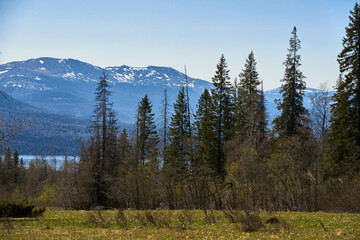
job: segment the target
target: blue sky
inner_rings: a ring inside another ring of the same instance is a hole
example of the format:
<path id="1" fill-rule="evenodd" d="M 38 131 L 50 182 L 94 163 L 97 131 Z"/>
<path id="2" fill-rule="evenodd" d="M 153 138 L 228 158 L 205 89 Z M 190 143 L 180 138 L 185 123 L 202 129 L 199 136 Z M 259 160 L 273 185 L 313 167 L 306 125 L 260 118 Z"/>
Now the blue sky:
<path id="1" fill-rule="evenodd" d="M 305 76 L 308 87 L 317 87 L 323 82 L 327 82 L 330 87 L 334 86 L 339 73 L 336 58 L 342 47 L 341 40 L 345 34 L 344 28 L 348 25 L 349 11 L 354 8 L 355 0 L 221 0 L 135 0 L 129 1 L 113 0 L 0 0 L 0 47 L 2 63 L 18 60 L 41 57 L 74 58 L 102 67 L 123 65 L 136 66 L 146 66 L 150 65 L 167 66 L 183 71 L 185 63 L 190 76 L 210 81 L 215 72 L 220 56 L 224 54 L 228 64 L 232 81 L 241 72 L 248 54 L 253 50 L 258 63 L 257 69 L 266 89 L 278 88 L 284 72 L 283 60 L 285 60 L 291 31 L 293 26 L 297 27 L 302 46 L 300 52 L 303 65 L 301 69 Z"/>

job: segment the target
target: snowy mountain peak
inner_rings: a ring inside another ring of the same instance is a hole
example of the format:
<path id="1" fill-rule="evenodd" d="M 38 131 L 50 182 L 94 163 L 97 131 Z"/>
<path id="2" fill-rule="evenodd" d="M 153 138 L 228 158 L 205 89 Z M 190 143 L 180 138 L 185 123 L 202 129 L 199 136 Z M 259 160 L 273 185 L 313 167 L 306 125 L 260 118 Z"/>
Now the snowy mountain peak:
<path id="1" fill-rule="evenodd" d="M 180 87 L 185 85 L 185 75 L 175 69 L 168 67 L 151 66 L 143 67 L 132 67 L 124 65 L 102 68 L 70 58 L 66 59 L 60 59 L 45 57 L 30 60 L 14 62 L 0 65 L 0 83 L 2 87 L 8 87 L 15 84 L 18 87 L 26 89 L 44 89 L 49 87 L 47 81 L 86 82 L 97 82 L 104 72 L 113 85 L 124 83 L 136 86 L 149 86 L 174 87 Z M 210 84 L 205 81 L 188 77 L 189 87 L 198 92 L 202 92 L 205 87 Z M 5 84 L 5 78 L 7 82 Z"/>

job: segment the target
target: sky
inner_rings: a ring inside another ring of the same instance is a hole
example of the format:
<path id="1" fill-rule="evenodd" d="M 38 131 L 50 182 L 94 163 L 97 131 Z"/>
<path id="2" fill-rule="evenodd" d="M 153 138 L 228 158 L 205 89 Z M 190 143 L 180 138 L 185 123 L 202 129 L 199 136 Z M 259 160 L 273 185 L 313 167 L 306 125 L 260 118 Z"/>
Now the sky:
<path id="1" fill-rule="evenodd" d="M 339 74 L 337 56 L 342 48 L 342 39 L 345 35 L 345 28 L 349 23 L 349 12 L 355 6 L 356 0 L 229 0 L 64 0 L 0 0 L 0 63 L 25 60 L 40 57 L 73 58 L 101 67 L 125 65 L 139 67 L 151 65 L 172 67 L 184 73 L 184 64 L 190 77 L 211 81 L 222 53 L 225 56 L 232 82 L 244 68 L 245 60 L 253 50 L 257 64 L 257 70 L 266 90 L 280 87 L 284 72 L 283 62 L 285 61 L 292 29 L 296 25 L 301 45 L 300 53 L 302 65 L 300 69 L 306 77 L 307 87 L 319 87 L 321 83 L 326 83 L 330 88 L 334 86 Z"/>

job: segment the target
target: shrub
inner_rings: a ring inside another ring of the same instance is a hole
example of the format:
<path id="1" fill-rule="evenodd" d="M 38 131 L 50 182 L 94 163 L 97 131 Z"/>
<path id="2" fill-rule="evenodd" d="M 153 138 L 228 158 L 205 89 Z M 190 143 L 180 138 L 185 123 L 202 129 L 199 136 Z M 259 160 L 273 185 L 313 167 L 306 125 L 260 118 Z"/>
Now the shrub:
<path id="1" fill-rule="evenodd" d="M 35 208 L 35 206 L 29 202 L 24 200 L 0 200 L 0 216 L 1 218 L 6 217 L 18 218 L 25 217 L 35 217 L 41 215 L 45 210 L 45 208 Z"/>
<path id="2" fill-rule="evenodd" d="M 252 232 L 260 230 L 264 225 L 263 224 L 258 213 L 254 213 L 247 211 L 243 214 L 241 219 L 240 222 L 242 226 L 242 230 L 245 232 Z"/>
<path id="3" fill-rule="evenodd" d="M 235 223 L 236 224 L 240 223 L 240 227 L 238 224 L 237 227 L 245 232 L 252 232 L 260 230 L 264 225 L 261 221 L 259 214 L 254 212 L 246 211 L 243 213 L 239 211 L 229 210 L 225 211 L 223 211 L 225 218 L 229 220 L 231 223 Z"/>
<path id="4" fill-rule="evenodd" d="M 280 222 L 280 220 L 275 216 L 270 216 L 266 219 L 265 223 L 268 224 L 279 224 Z"/>
<path id="5" fill-rule="evenodd" d="M 32 212 L 32 217 L 38 217 L 42 216 L 46 209 L 45 207 L 42 207 L 38 208 L 34 208 Z"/>

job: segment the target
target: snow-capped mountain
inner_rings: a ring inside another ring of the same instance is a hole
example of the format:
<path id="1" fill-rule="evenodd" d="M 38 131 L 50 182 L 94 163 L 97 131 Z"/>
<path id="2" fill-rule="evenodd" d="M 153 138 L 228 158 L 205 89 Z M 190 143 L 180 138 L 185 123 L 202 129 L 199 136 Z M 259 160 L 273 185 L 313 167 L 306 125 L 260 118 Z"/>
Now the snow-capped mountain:
<path id="1" fill-rule="evenodd" d="M 154 106 L 153 108 L 155 112 L 159 111 L 165 87 L 167 89 L 170 103 L 174 101 L 178 92 L 185 83 L 185 75 L 182 73 L 170 67 L 158 67 L 154 66 L 142 67 L 132 67 L 126 66 L 101 68 L 87 63 L 72 59 L 39 58 L 25 61 L 7 63 L 0 66 L 0 83 L 1 89 L 7 92 L 17 99 L 21 100 L 30 104 L 53 112 L 83 117 L 87 118 L 91 116 L 96 84 L 100 77 L 105 73 L 112 86 L 112 95 L 111 99 L 114 103 L 114 107 L 118 114 L 120 121 L 130 123 L 134 121 L 137 104 L 143 96 L 147 93 Z M 205 88 L 211 88 L 212 83 L 202 80 L 188 77 L 189 95 L 192 100 L 192 108 L 195 109 L 197 99 Z"/>

